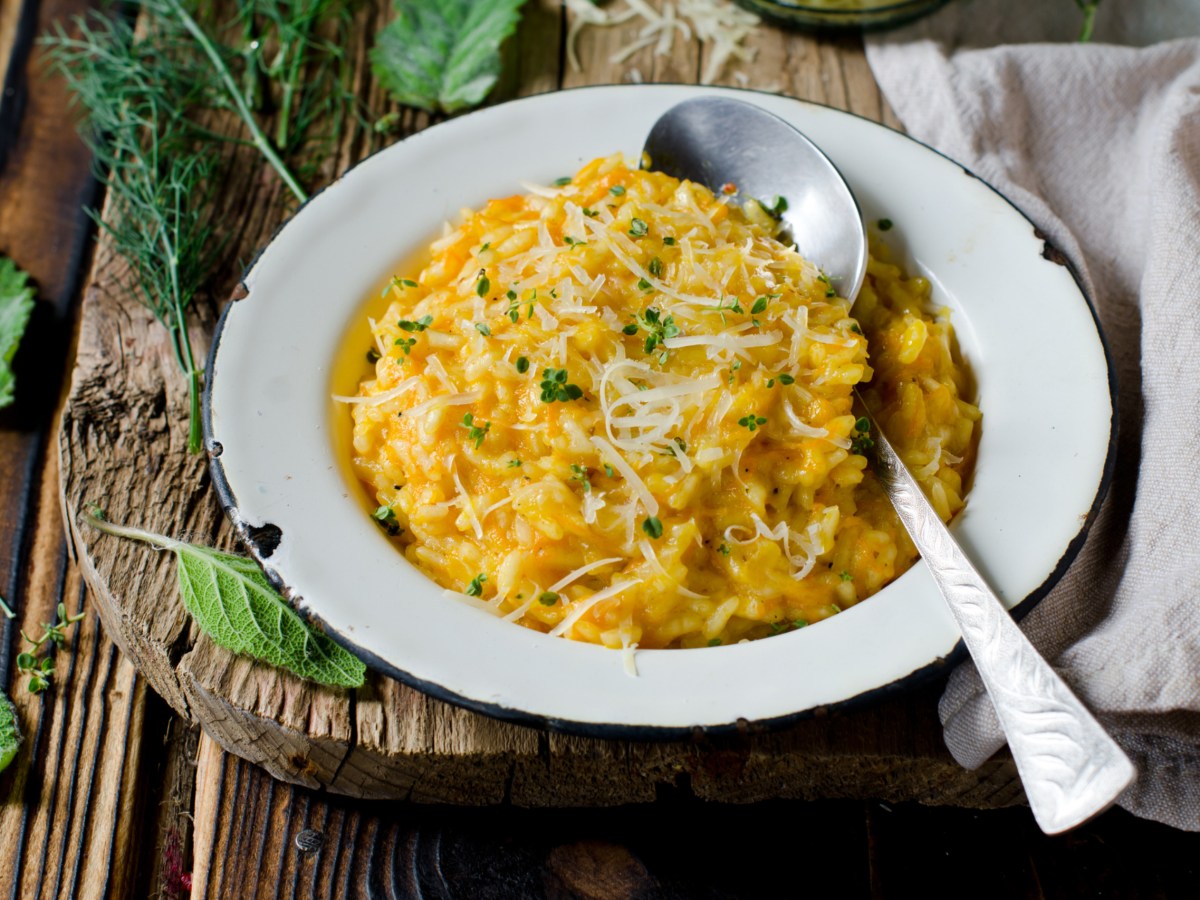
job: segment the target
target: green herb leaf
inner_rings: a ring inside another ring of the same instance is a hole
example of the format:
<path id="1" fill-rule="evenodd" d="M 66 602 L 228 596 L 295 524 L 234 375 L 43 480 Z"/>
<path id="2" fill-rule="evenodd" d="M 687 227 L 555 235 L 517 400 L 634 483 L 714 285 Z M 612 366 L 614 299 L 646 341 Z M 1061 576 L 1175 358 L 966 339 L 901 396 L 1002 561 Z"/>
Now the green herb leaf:
<path id="1" fill-rule="evenodd" d="M 864 456 L 875 446 L 875 442 L 870 436 L 870 420 L 865 416 L 857 419 L 854 426 L 854 434 L 851 439 L 851 453 Z"/>
<path id="2" fill-rule="evenodd" d="M 722 645 L 722 639 L 713 637 L 707 641 L 707 647 L 716 647 Z"/>
<path id="3" fill-rule="evenodd" d="M 768 421 L 766 418 L 761 416 L 747 415 L 738 420 L 739 425 L 747 428 L 749 431 L 754 432 Z"/>
<path id="4" fill-rule="evenodd" d="M 11 363 L 34 307 L 33 290 L 27 286 L 27 275 L 19 269 L 11 259 L 0 255 L 0 409 L 11 404 L 14 398 L 15 379 L 11 369 Z"/>
<path id="5" fill-rule="evenodd" d="M 661 259 L 657 257 L 653 257 L 648 264 L 648 271 L 650 275 L 657 278 L 661 276 L 663 269 L 663 265 Z"/>
<path id="6" fill-rule="evenodd" d="M 635 237 L 642 237 L 648 234 L 648 226 L 646 222 L 640 218 L 634 217 L 631 221 L 630 227 L 628 230 L 628 235 Z"/>
<path id="7" fill-rule="evenodd" d="M 572 176 L 565 176 L 557 178 L 553 183 L 555 187 L 563 187 L 570 184 L 572 180 Z"/>
<path id="8" fill-rule="evenodd" d="M 376 520 L 389 536 L 398 536 L 403 530 L 399 524 L 394 510 L 391 506 L 385 505 L 381 505 L 372 514 L 372 518 Z"/>
<path id="9" fill-rule="evenodd" d="M 794 377 L 787 373 L 781 373 L 776 377 L 780 383 L 784 385 L 792 385 L 795 381 Z"/>
<path id="10" fill-rule="evenodd" d="M 645 519 L 642 523 L 642 530 L 653 539 L 660 539 L 663 533 L 663 525 L 659 518 L 652 516 Z"/>
<path id="11" fill-rule="evenodd" d="M 218 644 L 234 652 L 249 655 L 290 671 L 303 678 L 327 685 L 354 687 L 364 684 L 365 665 L 327 636 L 311 629 L 271 586 L 255 561 L 207 548 L 174 541 L 169 547 L 176 554 L 181 596 L 185 606 L 201 628 Z"/>
<path id="12" fill-rule="evenodd" d="M 501 68 L 500 46 L 514 31 L 520 19 L 519 10 L 525 0 L 399 0 L 395 4 L 396 18 L 380 32 L 376 45 L 370 55 L 373 70 L 382 85 L 401 103 L 432 111 L 453 112 L 480 104 L 495 84 Z"/>
<path id="13" fill-rule="evenodd" d="M 559 601 L 560 596 L 557 592 L 547 591 L 539 595 L 538 599 L 541 604 L 547 606 L 553 606 Z"/>
<path id="14" fill-rule="evenodd" d="M 23 739 L 19 727 L 16 711 L 11 701 L 4 693 L 0 691 L 0 773 L 14 760 Z"/>
<path id="15" fill-rule="evenodd" d="M 475 323 L 474 326 L 477 331 L 484 337 L 491 337 L 492 333 L 489 326 L 485 323 Z"/>
<path id="16" fill-rule="evenodd" d="M 583 393 L 581 388 L 576 385 L 568 382 L 568 374 L 566 369 L 558 369 L 548 368 L 543 371 L 543 377 L 539 386 L 541 390 L 540 398 L 542 402 L 551 403 L 556 401 L 565 402 L 580 399 Z"/>
<path id="17" fill-rule="evenodd" d="M 481 297 L 486 296 L 490 289 L 490 282 L 483 269 L 481 271 L 475 287 L 476 294 Z"/>
<path id="18" fill-rule="evenodd" d="M 483 573 L 478 573 L 471 581 L 466 588 L 465 593 L 470 596 L 477 597 L 481 597 L 483 590 L 482 584 L 487 581 L 487 576 Z"/>
<path id="19" fill-rule="evenodd" d="M 612 195 L 618 197 L 625 195 L 626 191 L 625 187 L 621 185 L 615 185 L 609 188 L 609 193 Z"/>
<path id="20" fill-rule="evenodd" d="M 398 327 L 407 332 L 423 332 L 432 324 L 433 320 L 432 315 L 427 315 L 416 321 L 400 319 L 398 323 Z"/>
<path id="21" fill-rule="evenodd" d="M 515 369 L 520 374 L 524 374 L 528 371 L 530 364 L 526 356 L 519 356 L 515 362 Z"/>
<path id="22" fill-rule="evenodd" d="M 487 434 L 490 430 L 491 423 L 487 422 L 481 427 L 474 424 L 473 414 L 467 413 L 463 418 L 460 427 L 468 430 L 468 435 L 469 439 L 474 441 L 476 449 L 480 447 Z"/>
<path id="23" fill-rule="evenodd" d="M 664 245 L 669 246 L 673 246 L 677 243 L 675 237 L 667 236 L 662 239 Z"/>
<path id="24" fill-rule="evenodd" d="M 116 525 L 89 514 L 86 519 L 93 527 L 109 535 L 137 540 L 175 554 L 182 602 L 201 630 L 220 646 L 288 670 L 302 678 L 330 686 L 358 687 L 364 683 L 365 667 L 361 661 L 324 634 L 311 628 L 274 589 L 254 560 L 175 540 L 139 529 Z"/>
<path id="25" fill-rule="evenodd" d="M 889 218 L 881 218 L 877 224 L 880 231 L 889 231 L 895 225 Z"/>

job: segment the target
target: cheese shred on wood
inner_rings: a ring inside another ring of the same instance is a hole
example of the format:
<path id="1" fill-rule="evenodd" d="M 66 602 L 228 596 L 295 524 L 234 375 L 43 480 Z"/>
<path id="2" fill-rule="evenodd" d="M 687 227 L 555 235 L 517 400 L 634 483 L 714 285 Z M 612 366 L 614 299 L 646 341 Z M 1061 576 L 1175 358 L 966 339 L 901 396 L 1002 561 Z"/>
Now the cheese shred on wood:
<path id="1" fill-rule="evenodd" d="M 904 275 L 877 245 L 854 313 L 821 271 L 777 238 L 777 223 L 757 205 L 630 165 L 616 155 L 591 162 L 571 179 L 490 202 L 434 242 L 423 270 L 399 273 L 390 284 L 390 308 L 371 327 L 380 355 L 355 397 L 340 397 L 352 414 L 355 470 L 400 530 L 395 540 L 410 560 L 446 589 L 533 630 L 618 649 L 716 646 L 800 628 L 829 617 L 877 591 L 915 562 L 916 553 L 867 464 L 872 437 L 853 408 L 852 388 L 860 387 L 944 520 L 958 512 L 973 462 L 980 416 L 946 311 L 929 311 L 930 283 Z"/>

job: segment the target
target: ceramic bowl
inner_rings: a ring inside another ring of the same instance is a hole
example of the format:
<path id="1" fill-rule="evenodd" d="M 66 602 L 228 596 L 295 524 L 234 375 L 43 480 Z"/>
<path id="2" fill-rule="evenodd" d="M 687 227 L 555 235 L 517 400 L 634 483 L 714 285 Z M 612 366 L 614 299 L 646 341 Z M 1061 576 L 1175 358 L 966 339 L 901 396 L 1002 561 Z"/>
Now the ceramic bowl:
<path id="1" fill-rule="evenodd" d="M 1091 309 L 1070 271 L 1011 203 L 957 164 L 902 134 L 841 111 L 767 94 L 697 87 L 640 85 L 584 88 L 509 102 L 436 125 L 367 159 L 311 200 L 279 231 L 244 276 L 244 297 L 228 304 L 211 348 L 204 425 L 216 486 L 236 529 L 290 602 L 369 664 L 437 697 L 506 719 L 570 731 L 614 737 L 670 738 L 705 730 L 778 725 L 820 709 L 869 698 L 943 668 L 959 643 L 959 634 L 923 563 L 872 598 L 812 627 L 749 643 L 701 649 L 637 652 L 638 677 L 629 677 L 617 652 L 535 633 L 443 596 L 442 589 L 409 563 L 367 514 L 375 506 L 342 460 L 350 413 L 330 395 L 340 388 L 337 361 L 380 285 L 463 208 L 520 191 L 520 181 L 549 182 L 617 149 L 635 157 L 654 119 L 677 102 L 705 94 L 721 94 L 753 102 L 793 123 L 825 150 L 851 183 L 869 224 L 886 217 L 896 224 L 886 236 L 909 271 L 931 279 L 935 303 L 950 306 L 964 355 L 974 370 L 984 417 L 974 484 L 953 531 L 1009 608 L 1027 605 L 1044 596 L 1077 552 L 1107 484 L 1113 439 L 1112 385 L 1107 355 Z"/>

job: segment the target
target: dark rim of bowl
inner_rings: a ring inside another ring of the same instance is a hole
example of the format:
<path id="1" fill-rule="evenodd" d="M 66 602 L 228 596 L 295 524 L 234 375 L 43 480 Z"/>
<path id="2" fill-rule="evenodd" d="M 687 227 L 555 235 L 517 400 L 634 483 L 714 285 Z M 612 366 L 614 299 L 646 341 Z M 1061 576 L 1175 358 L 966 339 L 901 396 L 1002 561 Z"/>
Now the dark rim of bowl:
<path id="1" fill-rule="evenodd" d="M 665 726 L 600 723 L 556 718 L 466 697 L 418 677 L 356 644 L 306 607 L 274 570 L 268 559 L 275 547 L 263 553 L 254 527 L 243 519 L 221 463 L 221 449 L 212 432 L 211 388 L 222 334 L 230 308 L 249 297 L 243 292 L 242 299 L 228 301 L 215 328 L 206 364 L 206 380 L 202 398 L 202 421 L 213 483 L 222 507 L 239 536 L 274 585 L 304 619 L 376 670 L 439 700 L 504 721 L 569 734 L 606 739 L 671 741 L 773 731 L 832 712 L 853 711 L 906 691 L 947 672 L 968 655 L 960 638 L 946 655 L 888 683 L 831 704 L 751 721 L 742 718 L 716 725 Z M 917 139 L 868 118 L 830 106 L 760 90 L 720 87 L 715 90 L 780 98 L 856 118 L 909 140 L 942 157 L 1001 198 L 1029 224 L 1036 237 L 1044 242 L 1043 259 L 1066 268 L 1090 311 L 1105 358 L 1111 408 L 1108 445 L 1100 483 L 1090 508 L 1079 529 L 1046 579 L 1008 612 L 1019 621 L 1054 588 L 1079 553 L 1113 480 L 1117 434 L 1117 384 L 1111 351 L 1092 300 L 1087 293 L 1072 262 L 1054 247 L 1026 214 L 1003 193 L 947 155 Z M 273 232 L 268 247 L 311 200 L 372 157 L 445 123 L 438 123 L 365 157 L 306 201 Z M 589 85 L 566 89 L 555 93 L 618 89 L 631 90 L 660 87 L 706 90 L 704 85 L 665 83 L 657 85 Z M 507 101 L 484 109 L 544 99 L 544 94 Z M 265 245 L 248 264 L 238 288 L 244 292 L 244 279 L 261 257 Z"/>

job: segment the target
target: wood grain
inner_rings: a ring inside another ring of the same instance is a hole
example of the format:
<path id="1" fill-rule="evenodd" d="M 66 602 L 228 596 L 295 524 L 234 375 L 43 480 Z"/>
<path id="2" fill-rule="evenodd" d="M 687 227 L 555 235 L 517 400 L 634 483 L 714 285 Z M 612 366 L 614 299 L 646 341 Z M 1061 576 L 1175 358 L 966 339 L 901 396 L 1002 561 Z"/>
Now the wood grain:
<path id="1" fill-rule="evenodd" d="M 74 378 L 63 419 L 60 444 L 64 505 L 82 573 L 94 592 L 106 630 L 177 713 L 200 724 L 220 746 L 295 784 L 356 796 L 484 805 L 597 806 L 649 801 L 667 787 L 705 799 L 750 802 L 771 798 L 878 797 L 990 806 L 1018 803 L 1023 799 L 1010 760 L 996 759 L 974 774 L 959 769 L 943 747 L 934 714 L 937 686 L 855 714 L 812 719 L 782 733 L 669 744 L 635 744 L 545 734 L 496 721 L 438 702 L 374 673 L 359 692 L 320 688 L 246 658 L 234 657 L 195 631 L 176 593 L 172 560 L 138 545 L 101 536 L 80 523 L 79 510 L 98 502 L 113 520 L 228 548 L 231 535 L 213 497 L 205 459 L 185 452 L 185 393 L 163 331 L 127 291 L 121 266 L 102 242 L 87 284 Z M 637 26 L 586 30 L 577 44 L 584 71 L 561 71 L 565 22 L 557 2 L 540 0 L 527 6 L 520 30 L 505 53 L 512 64 L 496 100 L 562 86 L 634 79 L 696 81 L 704 54 L 697 41 L 678 40 L 671 54 L 657 58 L 649 48 L 618 64 L 610 61 Z M 821 86 L 817 98 L 879 119 L 887 113 L 857 44 L 762 29 L 755 37 L 759 60 L 724 78 L 799 92 Z M 237 259 L 250 259 L 292 207 L 276 176 L 244 147 L 227 155 L 219 220 L 231 223 L 226 266 L 208 294 L 198 300 L 192 323 L 194 345 L 204 353 L 220 297 L 233 290 Z M 362 6 L 347 49 L 359 94 L 382 110 L 388 107 L 367 72 L 365 49 L 383 8 L 379 2 Z M 339 162 L 346 164 L 372 149 L 372 141 L 356 137 L 339 148 Z M 430 116 L 397 110 L 403 134 L 429 125 Z"/>
<path id="2" fill-rule="evenodd" d="M 771 801 L 749 806 L 702 802 L 684 792 L 663 789 L 652 803 L 597 810 L 474 809 L 362 802 L 283 785 L 205 740 L 199 777 L 196 897 L 348 898 L 588 898 L 592 900 L 793 897 L 953 897 L 1064 900 L 1086 897 L 1194 897 L 1200 866 L 1194 854 L 1197 838 L 1114 810 L 1069 836 L 1050 838 L 1040 833 L 1028 809 L 973 811 L 865 801 Z"/>

